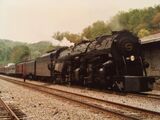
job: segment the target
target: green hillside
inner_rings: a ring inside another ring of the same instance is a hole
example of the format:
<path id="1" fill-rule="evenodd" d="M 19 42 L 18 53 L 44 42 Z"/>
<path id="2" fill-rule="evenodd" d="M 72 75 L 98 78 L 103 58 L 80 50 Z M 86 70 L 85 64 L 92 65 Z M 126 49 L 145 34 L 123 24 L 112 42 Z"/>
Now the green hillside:
<path id="1" fill-rule="evenodd" d="M 33 59 L 43 54 L 47 51 L 53 49 L 54 47 L 51 42 L 42 41 L 37 43 L 29 44 L 21 42 L 17 42 L 9 40 L 1 39 L 0 40 L 0 64 L 4 65 L 5 64 L 9 63 L 10 62 L 15 62 L 15 63 L 26 60 L 31 59 Z"/>

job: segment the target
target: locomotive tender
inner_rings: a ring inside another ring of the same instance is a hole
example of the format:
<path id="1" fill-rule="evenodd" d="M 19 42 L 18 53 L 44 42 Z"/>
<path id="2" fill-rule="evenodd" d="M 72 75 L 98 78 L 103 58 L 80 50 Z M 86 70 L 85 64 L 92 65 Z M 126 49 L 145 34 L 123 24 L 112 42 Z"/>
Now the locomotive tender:
<path id="1" fill-rule="evenodd" d="M 97 86 L 99 85 L 109 89 L 130 92 L 140 92 L 149 91 L 153 89 L 153 83 L 155 82 L 154 77 L 147 76 L 146 69 L 149 65 L 145 60 L 142 55 L 141 50 L 141 44 L 139 39 L 131 33 L 129 31 L 123 30 L 124 31 L 112 32 L 112 35 L 106 35 L 98 37 L 92 41 L 84 41 L 72 47 L 63 47 L 49 53 L 36 59 L 36 60 L 32 61 L 32 66 L 30 62 L 26 62 L 22 64 L 25 64 L 22 71 L 25 71 L 27 75 L 32 75 L 34 78 L 39 77 L 44 78 L 46 77 L 56 83 L 66 83 L 73 84 L 77 83 L 83 85 L 92 85 Z M 30 67 L 26 67 L 30 64 Z M 31 72 L 26 72 L 30 70 Z M 18 64 L 15 66 L 19 66 Z"/>

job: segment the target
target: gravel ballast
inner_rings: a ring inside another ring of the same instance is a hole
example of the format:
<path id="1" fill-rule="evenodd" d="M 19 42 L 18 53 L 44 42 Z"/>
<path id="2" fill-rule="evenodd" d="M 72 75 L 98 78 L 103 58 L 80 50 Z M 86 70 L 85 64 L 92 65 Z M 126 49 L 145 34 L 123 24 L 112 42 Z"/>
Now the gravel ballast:
<path id="1" fill-rule="evenodd" d="M 128 95 L 117 95 L 110 93 L 100 92 L 94 91 L 96 90 L 91 90 L 78 88 L 74 88 L 61 85 L 56 85 L 45 83 L 35 81 L 31 81 L 29 80 L 26 82 L 29 82 L 40 85 L 43 85 L 47 87 L 54 88 L 70 92 L 77 93 L 98 98 L 105 100 L 111 101 L 124 104 L 126 105 L 135 106 L 133 107 L 143 108 L 148 110 L 157 111 L 155 112 L 160 112 L 160 101 L 158 100 L 136 96 Z M 151 93 L 160 94 L 160 91 L 154 90 L 149 93 Z"/>
<path id="2" fill-rule="evenodd" d="M 81 107 L 80 105 L 72 103 L 68 101 L 57 98 L 53 96 L 49 95 L 24 87 L 5 81 L 0 79 L 0 96 L 4 99 L 13 103 L 27 115 L 27 119 L 30 120 L 114 120 L 119 119 L 119 118 L 110 114 L 106 115 L 102 114 L 103 113 L 93 111 L 84 107 Z"/>

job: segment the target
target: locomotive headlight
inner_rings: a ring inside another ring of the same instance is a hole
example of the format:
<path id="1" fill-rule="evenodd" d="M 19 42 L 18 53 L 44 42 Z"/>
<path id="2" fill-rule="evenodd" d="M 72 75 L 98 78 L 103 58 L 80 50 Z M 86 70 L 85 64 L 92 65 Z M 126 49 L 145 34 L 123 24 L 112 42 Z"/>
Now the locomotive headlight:
<path id="1" fill-rule="evenodd" d="M 131 55 L 130 58 L 131 61 L 134 61 L 135 60 L 135 56 Z"/>
<path id="2" fill-rule="evenodd" d="M 99 69 L 100 73 L 101 72 L 105 70 L 102 68 Z"/>

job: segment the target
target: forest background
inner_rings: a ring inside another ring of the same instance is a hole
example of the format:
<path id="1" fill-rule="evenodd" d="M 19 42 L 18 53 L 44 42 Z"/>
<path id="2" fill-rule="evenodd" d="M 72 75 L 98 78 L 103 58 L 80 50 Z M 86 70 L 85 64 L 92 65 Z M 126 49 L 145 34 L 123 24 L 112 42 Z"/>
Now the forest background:
<path id="1" fill-rule="evenodd" d="M 122 11 L 118 13 L 114 16 L 108 21 L 100 21 L 102 20 L 97 21 L 83 29 L 81 33 L 72 33 L 68 31 L 64 32 L 58 31 L 52 35 L 54 39 L 61 41 L 65 38 L 71 42 L 75 43 L 79 43 L 83 40 L 94 40 L 97 36 L 106 35 L 110 34 L 113 31 L 117 31 L 125 29 L 130 31 L 137 35 L 137 36 L 141 38 L 152 34 L 159 33 L 160 31 L 160 5 L 156 6 L 142 9 L 134 9 L 130 10 L 127 12 Z M 28 44 L 30 43 L 17 42 L 10 40 L 0 39 L 0 64 L 3 65 L 13 62 L 16 63 L 27 60 L 34 59 L 51 50 L 58 47 L 60 46 L 54 46 L 51 42 L 43 41 L 36 43 Z M 78 21 L 73 21 L 76 22 Z"/>

